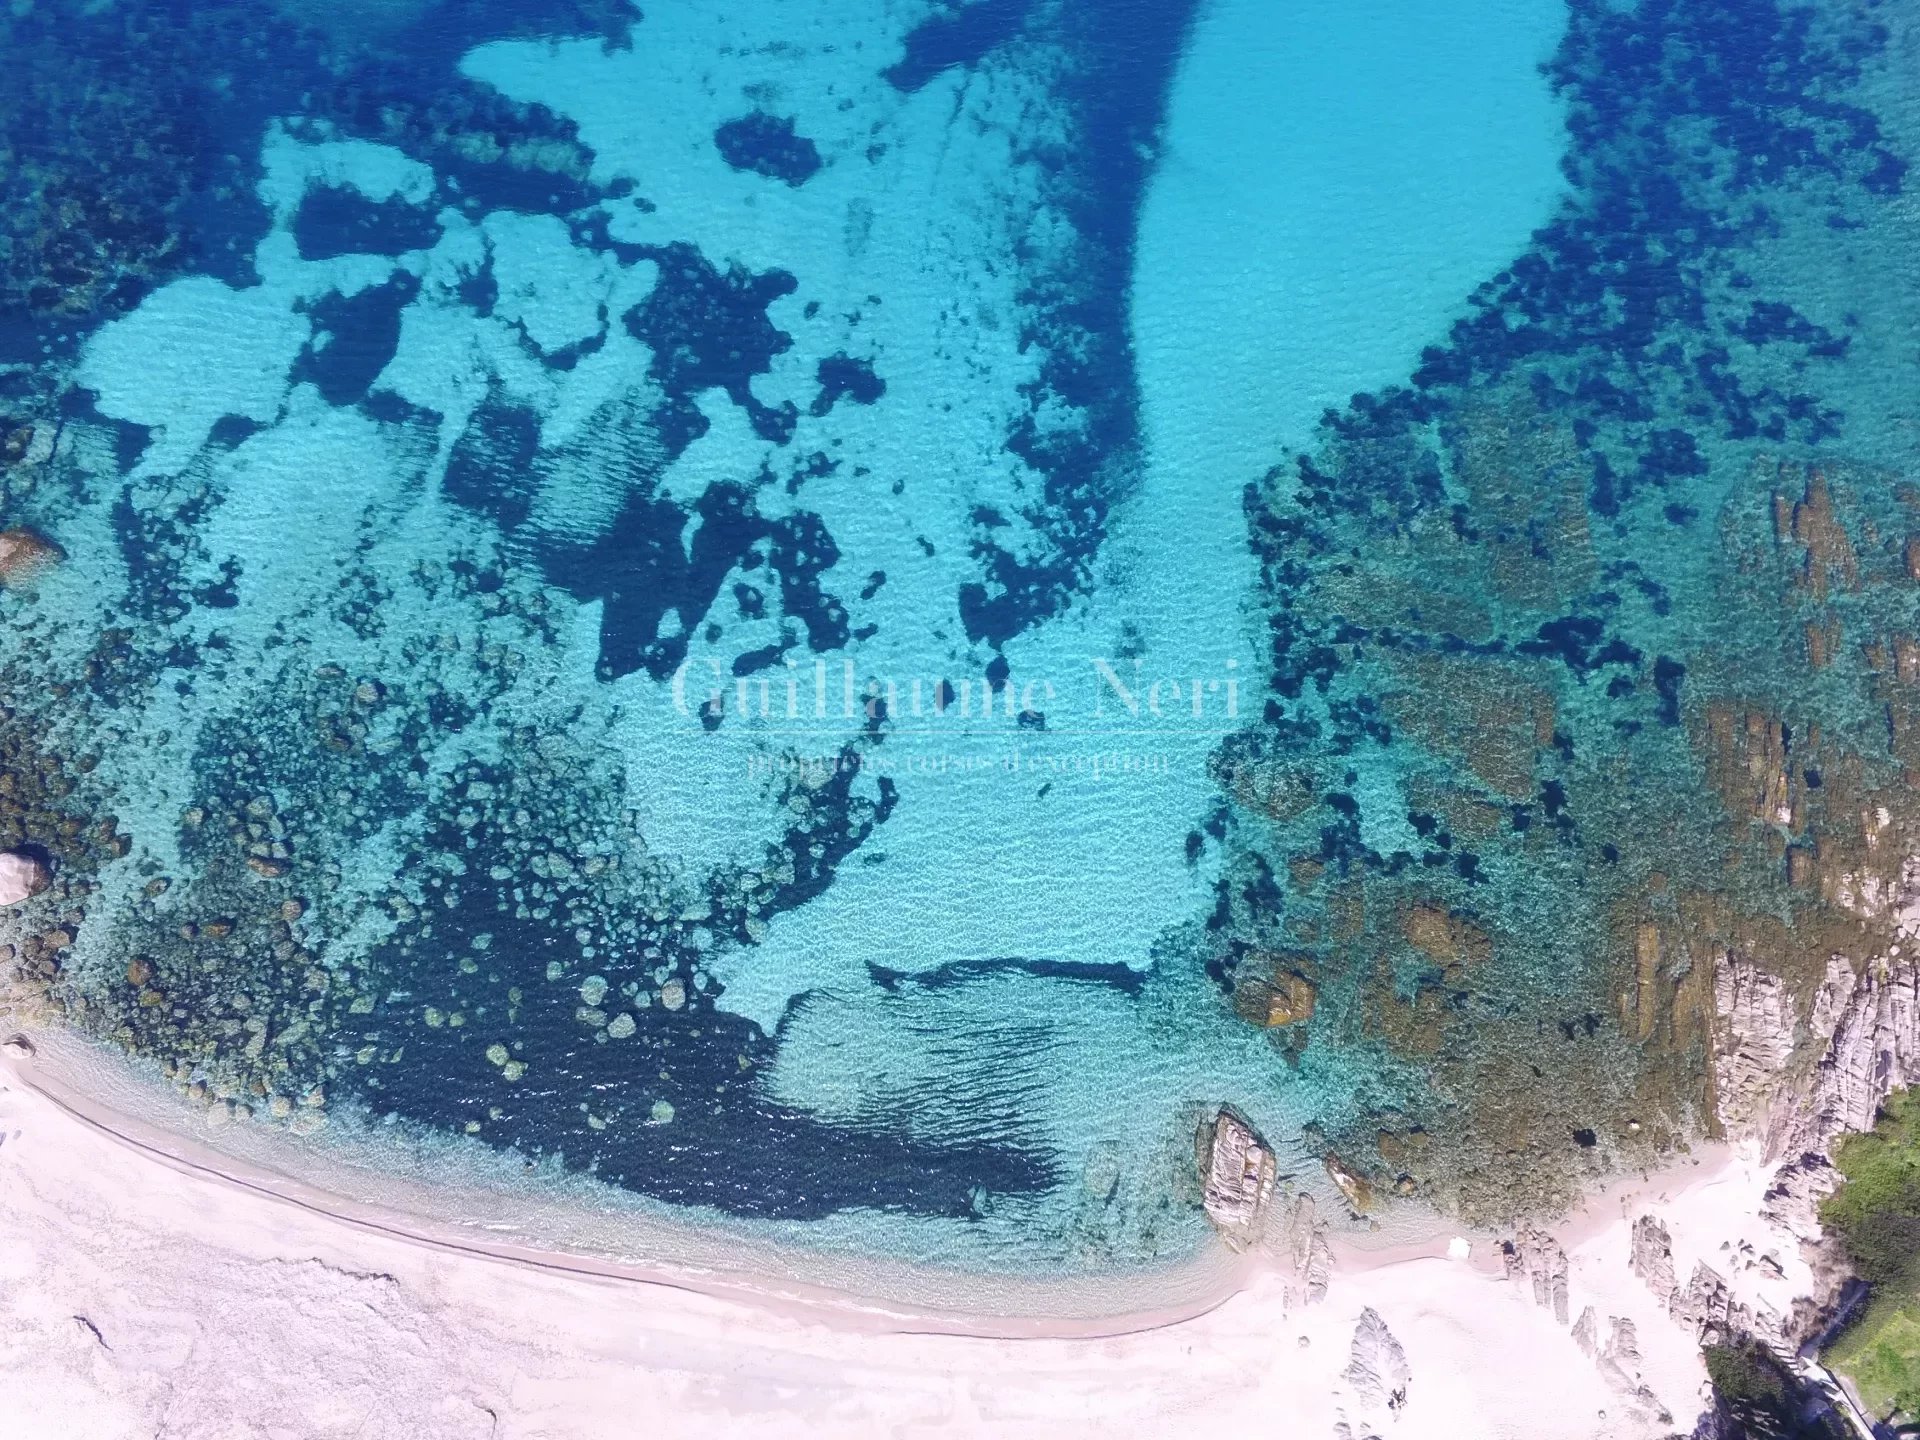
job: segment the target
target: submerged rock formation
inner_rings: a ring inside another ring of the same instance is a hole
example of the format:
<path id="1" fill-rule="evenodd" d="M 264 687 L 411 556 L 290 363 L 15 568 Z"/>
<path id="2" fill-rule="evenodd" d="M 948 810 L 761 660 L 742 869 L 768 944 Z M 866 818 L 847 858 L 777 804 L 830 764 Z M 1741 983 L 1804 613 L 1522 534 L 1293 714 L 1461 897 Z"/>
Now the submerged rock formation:
<path id="1" fill-rule="evenodd" d="M 0 588 L 29 584 L 64 557 L 59 547 L 30 530 L 17 528 L 0 531 Z"/>

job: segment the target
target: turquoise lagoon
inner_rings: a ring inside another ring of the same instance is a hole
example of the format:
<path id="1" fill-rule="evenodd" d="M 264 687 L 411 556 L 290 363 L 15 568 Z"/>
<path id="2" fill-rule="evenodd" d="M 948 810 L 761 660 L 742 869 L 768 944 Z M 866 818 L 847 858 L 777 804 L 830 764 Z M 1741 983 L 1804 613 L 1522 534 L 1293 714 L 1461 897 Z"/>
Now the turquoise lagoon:
<path id="1" fill-rule="evenodd" d="M 203 178 L 162 212 L 183 232 L 111 303 L 73 314 L 23 307 L 12 374 L 60 440 L 5 517 L 53 536 L 70 559 L 6 609 L 16 683 L 96 665 L 103 630 L 122 648 L 89 692 L 24 704 L 51 750 L 98 757 L 82 788 L 131 842 L 103 864 L 60 971 L 81 1030 L 117 1040 L 215 1108 L 269 1126 L 332 1117 L 596 1177 L 670 1214 L 830 1249 L 1002 1271 L 1122 1269 L 1190 1253 L 1205 1234 L 1191 1179 L 1194 1126 L 1223 1101 L 1251 1118 L 1310 1189 L 1323 1147 L 1416 1104 L 1425 1082 L 1359 1028 L 1286 1045 L 1235 1010 L 1245 908 L 1287 909 L 1245 802 L 1220 758 L 1264 726 L 1338 759 L 1316 864 L 1402 873 L 1429 847 L 1426 772 L 1335 683 L 1287 693 L 1282 565 L 1253 522 L 1293 505 L 1286 467 L 1328 442 L 1329 413 L 1411 381 L 1554 222 L 1598 212 L 1591 123 L 1607 96 L 1577 69 L 1621 40 L 1631 12 L 1534 0 L 1384 4 L 704 3 L 531 17 L 479 4 L 360 16 L 281 5 L 284 74 L 257 65 L 194 147 Z M 1717 91 L 1684 58 L 1722 9 L 1789 33 L 1775 6 L 1645 5 L 1683 59 L 1614 110 Z M 111 8 L 35 41 L 123 69 Z M 193 16 L 143 64 L 197 55 Z M 1701 121 L 1701 146 L 1741 154 L 1748 135 Z"/>

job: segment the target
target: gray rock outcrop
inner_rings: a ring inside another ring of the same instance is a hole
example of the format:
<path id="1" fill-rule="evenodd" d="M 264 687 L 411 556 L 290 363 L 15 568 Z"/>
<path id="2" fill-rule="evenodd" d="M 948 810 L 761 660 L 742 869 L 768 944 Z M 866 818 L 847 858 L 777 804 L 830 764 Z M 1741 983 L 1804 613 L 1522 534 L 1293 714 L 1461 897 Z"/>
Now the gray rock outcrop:
<path id="1" fill-rule="evenodd" d="M 1582 1352 L 1590 1359 L 1595 1359 L 1599 1352 L 1597 1336 L 1597 1317 L 1594 1308 L 1590 1305 L 1583 1309 L 1571 1332 L 1571 1336 Z"/>
<path id="2" fill-rule="evenodd" d="M 1748 1308 L 1738 1302 L 1724 1277 L 1703 1262 L 1697 1262 L 1686 1286 L 1674 1292 L 1668 1302 L 1668 1311 L 1673 1320 L 1705 1344 L 1717 1343 L 1730 1335 L 1755 1333 L 1754 1317 Z"/>
<path id="3" fill-rule="evenodd" d="M 1767 1160 L 1795 1160 L 1806 1154 L 1825 1155 L 1837 1136 L 1871 1128 L 1881 1103 L 1891 1091 L 1920 1081 L 1920 964 L 1896 944 L 1887 955 L 1875 957 L 1858 969 L 1845 955 L 1830 956 L 1824 977 L 1807 1004 L 1804 1031 L 1796 1021 L 1796 1007 L 1781 981 L 1736 952 L 1723 955 L 1715 967 L 1714 988 L 1717 1032 L 1713 1065 L 1720 1118 L 1730 1133 L 1758 1137 Z M 1899 917 L 1897 932 L 1903 942 L 1920 940 L 1920 858 L 1907 863 L 1899 889 L 1887 902 Z"/>
<path id="4" fill-rule="evenodd" d="M 1344 1376 L 1363 1405 L 1369 1408 L 1382 1407 L 1396 1412 L 1406 1403 L 1411 1377 L 1410 1368 L 1403 1349 L 1380 1315 L 1370 1307 L 1363 1310 L 1353 1338 L 1349 1363 Z"/>
<path id="5" fill-rule="evenodd" d="M 1210 1127 L 1203 1125 L 1197 1138 L 1196 1151 L 1203 1183 L 1203 1204 L 1206 1215 L 1229 1244 L 1241 1249 L 1256 1240 L 1276 1175 L 1275 1157 L 1250 1124 L 1228 1107 L 1221 1107 Z"/>
<path id="6" fill-rule="evenodd" d="M 1653 1215 L 1642 1215 L 1635 1220 L 1631 1233 L 1630 1269 L 1649 1289 L 1663 1305 L 1669 1303 L 1677 1287 L 1670 1236 L 1663 1222 Z"/>
<path id="7" fill-rule="evenodd" d="M 1713 1063 L 1719 1117 L 1732 1133 L 1766 1133 L 1779 1100 L 1780 1083 L 1795 1050 L 1793 1006 L 1780 980 L 1737 953 L 1724 956 L 1714 971 L 1714 1000 L 1719 1024 Z"/>
<path id="8" fill-rule="evenodd" d="M 1564 1250 L 1554 1237 L 1541 1230 L 1531 1229 L 1523 1231 L 1507 1244 L 1503 1259 L 1508 1279 L 1529 1282 L 1536 1303 L 1551 1310 L 1557 1322 L 1565 1326 L 1569 1318 L 1569 1284 L 1568 1261 Z"/>
<path id="9" fill-rule="evenodd" d="M 1333 1257 L 1327 1237 L 1327 1225 L 1320 1219 L 1313 1195 L 1303 1192 L 1294 1197 L 1288 1207 L 1280 1239 L 1301 1303 L 1316 1303 L 1324 1299 L 1332 1275 Z"/>
<path id="10" fill-rule="evenodd" d="M 1920 1080 L 1920 968 L 1908 958 L 1878 960 L 1856 975 L 1846 960 L 1836 957 L 1815 999 L 1811 1024 L 1818 1035 L 1831 1015 L 1831 1039 L 1813 1074 L 1808 1100 L 1795 1109 L 1790 1123 L 1776 1126 L 1770 1136 L 1769 1158 L 1825 1150 L 1841 1134 L 1871 1129 L 1881 1103 L 1891 1091 Z"/>

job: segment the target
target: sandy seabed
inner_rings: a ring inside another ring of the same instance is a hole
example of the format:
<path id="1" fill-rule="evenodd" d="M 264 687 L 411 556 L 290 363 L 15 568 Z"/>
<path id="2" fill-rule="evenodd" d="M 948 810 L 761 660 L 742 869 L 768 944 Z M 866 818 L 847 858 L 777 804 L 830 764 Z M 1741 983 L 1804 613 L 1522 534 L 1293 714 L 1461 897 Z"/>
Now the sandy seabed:
<path id="1" fill-rule="evenodd" d="M 1569 1258 L 1570 1317 L 1593 1306 L 1603 1340 L 1623 1318 L 1638 1338 L 1634 1378 L 1671 1413 L 1667 1421 L 1630 1402 L 1526 1283 L 1508 1280 L 1492 1244 L 1446 1237 L 1381 1253 L 1341 1249 L 1325 1299 L 1305 1304 L 1282 1266 L 1262 1260 L 1217 1269 L 1218 1303 L 1162 1319 L 1139 1315 L 1101 1330 L 1087 1320 L 919 1318 L 904 1310 L 733 1284 L 729 1293 L 458 1247 L 270 1192 L 238 1166 L 210 1167 L 157 1151 L 106 1112 L 71 1106 L 31 1057 L 0 1062 L 0 1385 L 9 1440 L 132 1437 L 363 1437 L 817 1436 L 1059 1436 L 1066 1426 L 1112 1436 L 1192 1435 L 1198 1427 L 1348 1440 L 1395 1433 L 1428 1440 L 1668 1435 L 1690 1431 L 1706 1392 L 1697 1349 L 1627 1265 L 1631 1220 L 1651 1212 L 1667 1223 L 1680 1275 L 1705 1259 L 1756 1299 L 1783 1307 L 1808 1277 L 1790 1241 L 1757 1217 L 1767 1170 L 1722 1149 L 1598 1194 L 1557 1230 Z M 1397 1396 L 1356 1373 L 1356 1331 L 1370 1309 L 1404 1350 L 1406 1379 Z M 1738 1263 L 1768 1252 L 1782 1270 Z"/>

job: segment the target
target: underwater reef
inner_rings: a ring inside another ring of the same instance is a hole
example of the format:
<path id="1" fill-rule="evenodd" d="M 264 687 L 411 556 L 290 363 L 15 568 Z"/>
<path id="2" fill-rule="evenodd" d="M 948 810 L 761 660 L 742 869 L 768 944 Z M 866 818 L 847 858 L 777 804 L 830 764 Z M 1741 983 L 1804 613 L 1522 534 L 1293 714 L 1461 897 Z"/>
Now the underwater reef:
<path id="1" fill-rule="evenodd" d="M 1352 1119 L 1340 1139 L 1349 1165 L 1490 1219 L 1565 1200 L 1575 1180 L 1619 1159 L 1636 1165 L 1715 1128 L 1713 974 L 1730 956 L 1758 966 L 1809 1002 L 1830 956 L 1882 954 L 1898 919 L 1891 904 L 1913 852 L 1915 584 L 1920 572 L 1913 422 L 1889 414 L 1888 371 L 1866 358 L 1914 323 L 1906 307 L 1881 335 L 1869 309 L 1879 266 L 1913 270 L 1903 223 L 1911 135 L 1886 132 L 1864 78 L 1886 62 L 1889 32 L 1875 20 L 1808 7 L 1659 3 L 1624 9 L 1579 3 L 1550 75 L 1569 112 L 1568 200 L 1525 255 L 1482 287 L 1446 342 L 1428 350 L 1409 383 L 1327 415 L 1323 446 L 1277 468 L 1247 500 L 1267 592 L 1272 670 L 1264 718 L 1217 756 L 1237 858 L 1212 923 L 1222 941 L 1212 974 L 1289 1055 L 1321 1042 L 1377 1047 L 1383 1069 L 1421 1073 L 1432 1088 Z"/>

